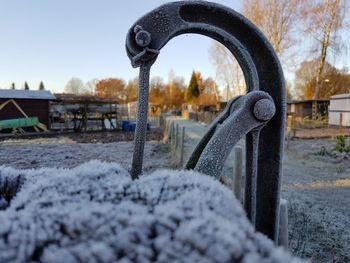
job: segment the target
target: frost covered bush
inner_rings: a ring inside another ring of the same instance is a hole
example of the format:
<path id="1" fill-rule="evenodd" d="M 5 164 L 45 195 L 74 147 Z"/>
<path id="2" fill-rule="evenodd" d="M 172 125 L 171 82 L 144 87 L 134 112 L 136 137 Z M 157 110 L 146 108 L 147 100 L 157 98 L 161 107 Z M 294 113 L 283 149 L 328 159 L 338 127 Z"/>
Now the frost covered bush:
<path id="1" fill-rule="evenodd" d="M 293 258 L 281 248 L 275 248 L 272 242 L 262 235 L 254 232 L 241 207 L 229 190 L 214 179 L 189 171 L 159 171 L 135 181 L 131 180 L 127 172 L 118 165 L 92 161 L 72 169 L 15 170 L 11 168 L 0 167 L 0 193 L 2 206 L 0 212 L 0 262 L 141 262 L 243 262 L 247 263 L 258 262 L 301 262 Z"/>

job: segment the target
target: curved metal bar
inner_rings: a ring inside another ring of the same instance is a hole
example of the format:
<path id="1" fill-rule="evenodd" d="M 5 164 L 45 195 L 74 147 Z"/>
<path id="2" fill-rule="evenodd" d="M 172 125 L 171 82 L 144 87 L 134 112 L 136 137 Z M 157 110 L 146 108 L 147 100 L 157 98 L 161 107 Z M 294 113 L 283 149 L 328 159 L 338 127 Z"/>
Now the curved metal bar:
<path id="1" fill-rule="evenodd" d="M 272 99 L 266 92 L 260 91 L 254 91 L 244 96 L 238 98 L 232 106 L 231 113 L 220 126 L 218 126 L 213 137 L 209 140 L 198 161 L 195 167 L 195 170 L 214 177 L 220 177 L 225 161 L 236 143 L 245 135 L 254 129 L 261 128 L 272 118 L 275 113 L 275 107 Z M 259 116 L 259 112 L 269 112 L 268 116 L 263 119 Z M 261 101 L 265 101 L 265 103 L 260 103 Z"/>
<path id="2" fill-rule="evenodd" d="M 186 169 L 195 169 L 199 159 L 207 145 L 210 140 L 214 134 L 219 124 L 220 125 L 221 124 L 228 118 L 231 111 L 232 104 L 236 102 L 240 97 L 241 96 L 239 96 L 230 101 L 223 110 L 214 120 L 210 125 L 207 132 L 204 135 L 196 146 L 184 167 Z"/>
<path id="3" fill-rule="evenodd" d="M 257 180 L 257 194 L 256 229 L 277 241 L 278 211 L 280 187 L 281 167 L 285 113 L 285 87 L 283 73 L 278 59 L 272 47 L 262 33 L 248 20 L 238 13 L 221 5 L 203 1 L 182 1 L 166 4 L 152 11 L 141 18 L 132 26 L 127 35 L 126 44 L 127 53 L 135 68 L 145 63 L 153 63 L 156 59 L 160 49 L 172 38 L 183 33 L 196 33 L 205 35 L 217 40 L 228 48 L 235 56 L 243 71 L 249 91 L 257 89 L 267 92 L 273 99 L 276 109 L 276 114 L 261 130 L 258 142 L 258 157 L 256 170 Z M 252 159 L 253 152 L 247 152 L 247 159 Z"/>

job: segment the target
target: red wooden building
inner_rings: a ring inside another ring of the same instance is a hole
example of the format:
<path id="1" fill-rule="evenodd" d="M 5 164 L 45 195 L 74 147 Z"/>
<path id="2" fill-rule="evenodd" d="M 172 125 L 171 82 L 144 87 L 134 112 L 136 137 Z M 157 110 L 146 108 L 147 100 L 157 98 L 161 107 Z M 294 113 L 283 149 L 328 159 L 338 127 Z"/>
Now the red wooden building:
<path id="1" fill-rule="evenodd" d="M 22 118 L 29 117 L 37 117 L 40 123 L 45 125 L 48 129 L 50 128 L 49 107 L 49 101 L 55 99 L 55 98 L 50 91 L 46 91 L 22 90 L 18 90 L 0 89 L 0 120 L 5 120 Z"/>

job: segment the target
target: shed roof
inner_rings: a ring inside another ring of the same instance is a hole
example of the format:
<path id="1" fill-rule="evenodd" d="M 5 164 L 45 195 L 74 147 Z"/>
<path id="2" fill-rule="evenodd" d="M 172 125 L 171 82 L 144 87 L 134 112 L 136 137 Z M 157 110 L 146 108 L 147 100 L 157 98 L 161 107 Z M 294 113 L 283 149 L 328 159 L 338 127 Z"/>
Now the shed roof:
<path id="1" fill-rule="evenodd" d="M 45 90 L 20 90 L 4 89 L 0 89 L 0 98 L 11 99 L 31 99 L 50 100 L 54 100 L 55 96 L 49 91 Z"/>
<path id="2" fill-rule="evenodd" d="M 63 93 L 55 93 L 56 102 L 60 102 L 70 104 L 78 103 L 87 104 L 118 104 L 117 99 L 103 98 L 91 95 L 79 95 Z"/>
<path id="3" fill-rule="evenodd" d="M 330 99 L 350 99 L 350 93 L 345 93 L 347 94 L 339 94 L 331 96 Z"/>
<path id="4" fill-rule="evenodd" d="M 301 104 L 305 103 L 320 102 L 329 102 L 329 100 L 325 99 L 321 99 L 313 100 L 309 99 L 311 100 L 295 100 L 287 101 L 287 104 Z"/>

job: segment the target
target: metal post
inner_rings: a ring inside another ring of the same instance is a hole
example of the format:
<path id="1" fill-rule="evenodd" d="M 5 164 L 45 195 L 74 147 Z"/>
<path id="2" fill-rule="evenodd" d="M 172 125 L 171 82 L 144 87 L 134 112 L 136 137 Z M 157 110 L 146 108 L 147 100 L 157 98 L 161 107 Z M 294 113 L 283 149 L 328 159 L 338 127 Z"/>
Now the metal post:
<path id="1" fill-rule="evenodd" d="M 134 141 L 135 141 L 133 158 L 131 170 L 130 172 L 132 179 L 137 179 L 142 172 L 143 159 L 144 145 L 146 140 L 147 122 L 148 108 L 149 86 L 149 76 L 150 70 L 152 63 L 150 62 L 146 62 L 141 65 L 140 70 L 139 79 L 138 102 L 137 123 L 135 131 L 135 137 Z"/>

